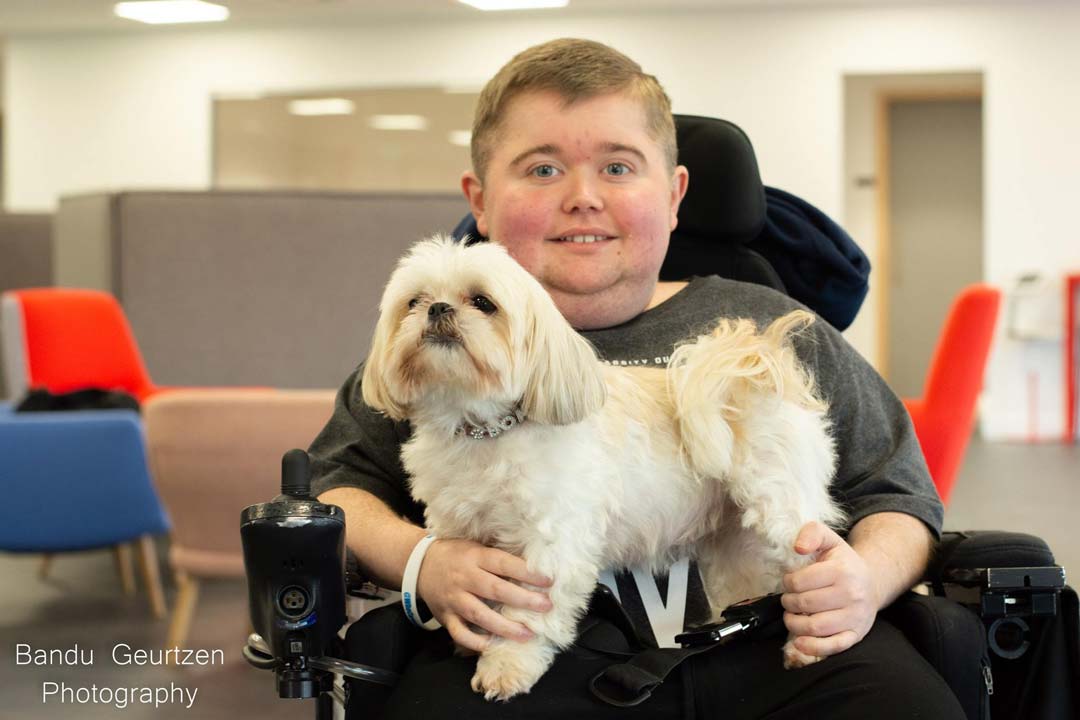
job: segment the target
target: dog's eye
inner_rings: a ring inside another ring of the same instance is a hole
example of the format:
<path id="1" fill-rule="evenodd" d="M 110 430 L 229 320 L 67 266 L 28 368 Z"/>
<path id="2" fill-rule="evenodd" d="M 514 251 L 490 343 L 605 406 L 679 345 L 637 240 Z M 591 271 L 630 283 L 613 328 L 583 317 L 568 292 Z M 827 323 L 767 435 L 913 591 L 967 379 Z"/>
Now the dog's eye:
<path id="1" fill-rule="evenodd" d="M 411 309 L 415 308 L 418 303 L 420 302 L 420 298 L 419 297 L 415 297 L 408 301 L 408 308 Z"/>
<path id="2" fill-rule="evenodd" d="M 489 315 L 495 313 L 497 309 L 490 299 L 483 295 L 476 295 L 471 300 L 472 305 L 482 312 Z"/>

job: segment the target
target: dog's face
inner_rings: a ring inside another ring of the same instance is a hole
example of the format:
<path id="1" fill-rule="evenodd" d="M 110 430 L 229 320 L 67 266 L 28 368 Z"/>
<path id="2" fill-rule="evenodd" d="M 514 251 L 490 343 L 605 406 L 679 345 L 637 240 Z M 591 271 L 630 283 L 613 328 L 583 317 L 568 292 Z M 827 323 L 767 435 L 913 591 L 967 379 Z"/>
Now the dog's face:
<path id="1" fill-rule="evenodd" d="M 520 406 L 526 415 L 542 423 L 566 424 L 578 421 L 604 404 L 604 385 L 594 351 L 565 321 L 544 289 L 497 244 L 483 243 L 468 246 L 439 236 L 416 244 L 399 263 L 389 281 L 380 304 L 380 316 L 363 377 L 363 397 L 370 406 L 396 419 L 407 419 L 419 410 L 483 418 Z"/>

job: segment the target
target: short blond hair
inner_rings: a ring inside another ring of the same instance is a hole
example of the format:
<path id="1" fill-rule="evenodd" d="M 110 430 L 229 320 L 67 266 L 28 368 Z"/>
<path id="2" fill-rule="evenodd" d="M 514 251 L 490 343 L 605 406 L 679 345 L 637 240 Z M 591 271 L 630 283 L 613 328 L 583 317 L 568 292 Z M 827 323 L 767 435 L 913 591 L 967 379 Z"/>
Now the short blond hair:
<path id="1" fill-rule="evenodd" d="M 670 99 L 656 78 L 644 72 L 638 64 L 625 55 L 602 43 L 583 39 L 563 38 L 536 45 L 516 55 L 487 83 L 480 94 L 474 117 L 471 142 L 471 154 L 474 172 L 483 180 L 503 115 L 512 99 L 527 92 L 553 91 L 559 94 L 567 106 L 579 101 L 610 93 L 624 92 L 642 102 L 649 134 L 660 146 L 669 170 L 673 171 L 677 164 L 677 148 Z"/>

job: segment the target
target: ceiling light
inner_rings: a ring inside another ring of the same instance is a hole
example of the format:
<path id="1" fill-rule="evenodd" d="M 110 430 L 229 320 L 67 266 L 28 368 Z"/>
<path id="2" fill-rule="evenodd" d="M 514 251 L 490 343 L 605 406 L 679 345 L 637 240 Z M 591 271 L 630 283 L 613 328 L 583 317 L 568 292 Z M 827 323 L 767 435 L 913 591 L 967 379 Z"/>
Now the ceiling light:
<path id="1" fill-rule="evenodd" d="M 470 130 L 453 130 L 448 135 L 449 142 L 454 145 L 459 146 L 469 147 L 471 143 L 471 136 L 472 134 Z"/>
<path id="2" fill-rule="evenodd" d="M 315 99 L 305 99 L 293 100 L 288 103 L 289 112 L 294 115 L 302 116 L 347 115 L 353 114 L 355 107 L 353 101 L 343 98 L 319 98 Z"/>
<path id="3" fill-rule="evenodd" d="M 534 9 L 559 8 L 568 6 L 569 0 L 457 0 L 461 3 L 468 5 L 480 10 L 489 11 L 519 10 Z"/>
<path id="4" fill-rule="evenodd" d="M 225 6 L 201 0 L 137 0 L 139 1 L 117 2 L 114 7 L 114 13 L 120 17 L 151 24 L 209 22 L 225 21 L 229 16 L 229 10 Z"/>
<path id="5" fill-rule="evenodd" d="M 379 130 L 426 130 L 428 126 L 428 121 L 426 117 L 420 115 L 398 114 L 383 114 L 379 115 L 374 115 L 369 118 L 369 126 L 374 129 Z"/>

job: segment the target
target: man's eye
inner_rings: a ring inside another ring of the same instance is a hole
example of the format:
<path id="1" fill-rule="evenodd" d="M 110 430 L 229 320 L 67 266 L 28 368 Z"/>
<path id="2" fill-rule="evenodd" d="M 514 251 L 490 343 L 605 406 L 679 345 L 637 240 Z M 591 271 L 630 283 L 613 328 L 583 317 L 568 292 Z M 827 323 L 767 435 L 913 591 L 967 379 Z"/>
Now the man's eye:
<path id="1" fill-rule="evenodd" d="M 476 295 L 471 300 L 472 305 L 482 312 L 489 315 L 494 313 L 497 309 L 490 299 L 483 295 Z"/>
<path id="2" fill-rule="evenodd" d="M 532 169 L 531 173 L 535 176 L 541 178 L 547 178 L 554 177 L 558 171 L 554 166 L 547 164 L 543 164 Z"/>
<path id="3" fill-rule="evenodd" d="M 605 171 L 610 175 L 620 176 L 628 174 L 630 170 L 629 166 L 621 162 L 614 162 L 606 165 Z"/>

